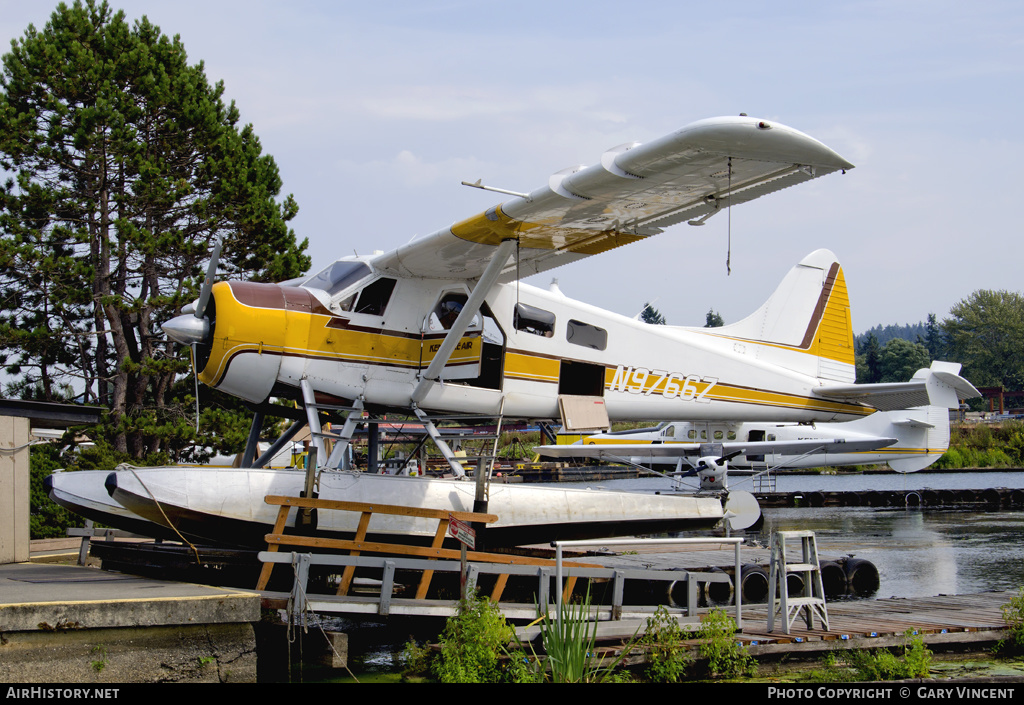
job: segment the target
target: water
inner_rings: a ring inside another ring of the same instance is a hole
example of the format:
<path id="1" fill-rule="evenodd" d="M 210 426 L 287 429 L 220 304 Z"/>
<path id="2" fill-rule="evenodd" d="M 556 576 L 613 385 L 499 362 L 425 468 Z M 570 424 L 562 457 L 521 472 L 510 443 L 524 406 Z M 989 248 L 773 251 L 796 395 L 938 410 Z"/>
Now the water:
<path id="1" fill-rule="evenodd" d="M 923 597 L 944 594 L 967 594 L 993 590 L 1016 590 L 1024 585 L 1024 511 L 983 511 L 963 510 L 840 508 L 825 507 L 810 509 L 774 508 L 764 510 L 765 524 L 758 533 L 745 535 L 768 546 L 772 530 L 810 529 L 815 532 L 819 553 L 822 557 L 852 555 L 870 560 L 879 569 L 880 585 L 875 597 Z"/>
<path id="2" fill-rule="evenodd" d="M 878 569 L 881 583 L 875 597 L 923 597 L 944 594 L 967 594 L 991 590 L 1017 590 L 1024 585 L 1024 510 L 964 510 L 917 508 L 822 507 L 818 508 L 765 508 L 763 528 L 740 535 L 769 547 L 771 531 L 806 529 L 813 530 L 821 557 L 839 557 L 851 554 L 871 561 Z M 790 475 L 778 477 L 778 492 L 811 491 L 863 491 L 873 489 L 889 490 L 1019 488 L 1024 487 L 1024 472 L 983 472 L 841 475 Z M 639 491 L 667 490 L 668 482 L 660 477 L 599 483 L 603 488 Z M 730 488 L 750 488 L 744 477 L 730 478 Z M 572 483 L 576 486 L 589 486 L 585 483 Z"/>

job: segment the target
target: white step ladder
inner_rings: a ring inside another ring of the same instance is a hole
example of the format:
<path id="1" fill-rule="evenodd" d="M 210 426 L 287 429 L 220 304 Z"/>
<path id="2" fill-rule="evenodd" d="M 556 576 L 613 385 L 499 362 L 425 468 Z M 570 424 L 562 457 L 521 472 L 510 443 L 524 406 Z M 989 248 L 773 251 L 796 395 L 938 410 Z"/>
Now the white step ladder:
<path id="1" fill-rule="evenodd" d="M 803 611 L 808 629 L 813 629 L 814 614 L 818 616 L 824 630 L 830 630 L 814 532 L 810 531 L 780 531 L 773 533 L 772 540 L 768 602 L 769 608 L 768 631 L 773 632 L 776 612 L 784 615 L 784 633 L 789 635 L 791 626 L 798 613 Z M 787 541 L 800 540 L 801 555 L 800 562 L 791 563 L 787 561 Z M 788 578 L 792 574 L 799 574 L 803 579 L 803 587 L 801 596 L 789 596 Z"/>

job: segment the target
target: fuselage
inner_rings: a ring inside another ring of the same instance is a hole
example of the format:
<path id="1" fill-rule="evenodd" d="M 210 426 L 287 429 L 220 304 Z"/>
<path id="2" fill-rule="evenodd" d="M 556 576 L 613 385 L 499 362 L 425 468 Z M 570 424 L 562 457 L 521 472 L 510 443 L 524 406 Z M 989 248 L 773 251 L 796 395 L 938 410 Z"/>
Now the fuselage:
<path id="1" fill-rule="evenodd" d="M 858 418 L 871 412 L 867 407 L 815 397 L 813 390 L 822 383 L 816 376 L 773 362 L 788 356 L 797 362 L 822 351 L 772 344 L 773 361 L 765 362 L 759 341 L 740 340 L 705 329 L 651 325 L 579 302 L 558 293 L 514 282 L 496 284 L 445 367 L 439 383 L 433 384 L 420 405 L 425 410 L 532 418 L 560 418 L 559 396 L 600 398 L 610 419 L 827 421 Z M 385 276 L 372 269 L 372 258 L 348 258 L 295 285 L 222 282 L 213 287 L 214 308 L 211 341 L 200 347 L 200 380 L 255 403 L 273 396 L 296 394 L 301 379 L 308 379 L 320 396 L 345 402 L 361 398 L 369 406 L 409 409 L 411 393 L 446 335 L 447 315 L 466 301 L 470 285 L 449 280 Z"/>
<path id="2" fill-rule="evenodd" d="M 709 444 L 843 439 L 849 443 L 883 437 L 896 438 L 896 443 L 871 450 L 852 452 L 806 453 L 796 454 L 769 452 L 762 455 L 742 454 L 729 461 L 731 469 L 802 468 L 880 464 L 886 463 L 899 472 L 911 472 L 925 468 L 939 458 L 948 449 L 949 433 L 948 411 L 942 407 L 933 406 L 890 412 L 877 412 L 868 417 L 847 422 L 805 424 L 764 422 L 675 421 L 660 424 L 656 427 L 629 431 L 592 434 L 561 434 L 559 443 L 575 443 L 613 448 L 625 444 L 636 445 Z M 652 454 L 631 458 L 637 464 L 675 465 L 678 459 L 670 456 L 659 457 Z"/>

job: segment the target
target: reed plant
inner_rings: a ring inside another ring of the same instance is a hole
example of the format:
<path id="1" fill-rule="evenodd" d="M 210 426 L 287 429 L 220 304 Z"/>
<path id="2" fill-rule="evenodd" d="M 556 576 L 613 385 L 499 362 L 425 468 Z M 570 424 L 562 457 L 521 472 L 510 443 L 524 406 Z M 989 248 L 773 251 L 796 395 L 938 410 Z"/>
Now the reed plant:
<path id="1" fill-rule="evenodd" d="M 544 651 L 547 655 L 546 670 L 551 681 L 557 683 L 585 683 L 604 682 L 622 679 L 623 674 L 616 674 L 616 669 L 631 649 L 632 640 L 622 651 L 618 657 L 606 663 L 604 659 L 597 659 L 595 653 L 597 621 L 591 618 L 591 600 L 589 590 L 582 600 L 574 603 L 561 602 L 556 617 L 545 614 L 539 621 Z"/>

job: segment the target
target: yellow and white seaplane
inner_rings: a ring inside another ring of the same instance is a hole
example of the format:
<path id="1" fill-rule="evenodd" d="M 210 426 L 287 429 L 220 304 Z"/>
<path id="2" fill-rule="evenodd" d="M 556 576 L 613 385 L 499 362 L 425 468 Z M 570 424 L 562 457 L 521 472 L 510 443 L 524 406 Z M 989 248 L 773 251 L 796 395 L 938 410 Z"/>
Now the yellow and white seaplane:
<path id="1" fill-rule="evenodd" d="M 950 409 L 958 409 L 962 400 L 980 395 L 978 391 L 959 374 L 960 364 L 936 361 L 928 368 L 919 370 L 909 382 L 860 385 L 851 390 L 872 397 L 878 412 L 846 422 L 796 423 L 792 422 L 678 421 L 661 423 L 654 427 L 578 435 L 577 441 L 534 448 L 541 457 L 580 460 L 600 460 L 661 469 L 675 465 L 673 476 L 698 475 L 702 489 L 728 489 L 726 469 L 768 472 L 777 469 L 861 465 L 883 463 L 899 473 L 915 472 L 931 465 L 947 450 L 950 437 Z M 890 394 L 888 402 L 882 398 L 887 390 Z"/>
<path id="2" fill-rule="evenodd" d="M 279 284 L 214 281 L 216 255 L 196 304 L 161 327 L 171 339 L 192 347 L 200 381 L 246 400 L 258 415 L 271 397 L 302 400 L 317 445 L 319 497 L 470 510 L 481 498 L 436 427 L 432 415 L 449 413 L 556 420 L 573 429 L 597 411 L 605 426 L 608 419 L 825 422 L 860 418 L 875 413 L 871 395 L 854 389 L 854 349 L 844 272 L 831 252 L 817 250 L 795 266 L 769 301 L 745 321 L 719 329 L 652 326 L 519 281 L 525 278 L 656 235 L 676 223 L 699 225 L 721 210 L 853 166 L 818 140 L 776 122 L 741 116 L 702 120 L 649 143 L 627 143 L 605 152 L 596 164 L 559 171 L 539 188 L 524 194 L 467 183 L 511 197 L 479 214 L 386 253 L 344 257 L 311 276 Z M 299 494 L 304 473 L 264 469 L 247 454 L 246 469 L 137 468 L 110 474 L 106 483 L 112 497 L 131 511 L 208 540 L 242 541 L 263 535 L 274 518 L 263 496 Z M 725 515 L 720 495 L 674 497 L 496 484 L 485 491 L 486 507 L 501 518 L 487 529 L 489 544 L 524 543 L 562 538 L 711 527 Z M 386 410 L 416 414 L 448 461 L 453 478 L 398 477 L 345 471 L 345 450 L 361 413 Z M 328 454 L 316 409 L 332 404 L 353 409 Z M 382 533 L 431 531 L 412 522 L 371 527 Z M 355 525 L 322 518 L 322 531 L 351 532 Z"/>

